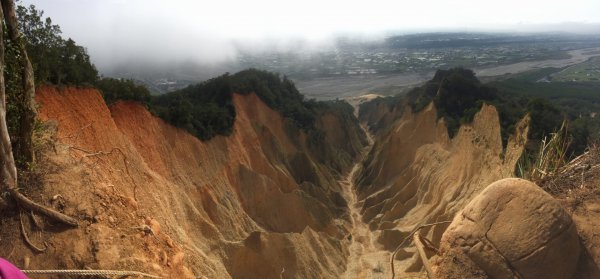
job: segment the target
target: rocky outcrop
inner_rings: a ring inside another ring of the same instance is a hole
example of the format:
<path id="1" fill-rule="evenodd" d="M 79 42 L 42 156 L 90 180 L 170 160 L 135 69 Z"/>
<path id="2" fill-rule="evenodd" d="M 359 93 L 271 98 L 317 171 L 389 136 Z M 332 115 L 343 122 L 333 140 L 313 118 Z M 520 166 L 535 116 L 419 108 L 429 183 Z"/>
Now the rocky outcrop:
<path id="1" fill-rule="evenodd" d="M 254 94 L 232 96 L 237 114 L 231 137 L 217 136 L 206 143 L 150 114 L 141 104 L 120 101 L 108 108 L 97 90 L 92 89 L 43 87 L 37 91 L 41 119 L 51 140 L 42 160 L 50 169 L 39 188 L 29 190 L 32 197 L 41 197 L 43 201 L 80 220 L 79 228 L 66 230 L 51 228 L 52 233 L 42 233 L 32 241 L 46 241 L 50 248 L 43 254 L 33 254 L 19 241 L 3 244 L 2 249 L 15 252 L 10 255 L 12 261 L 19 263 L 26 257 L 30 268 L 42 269 L 69 268 L 88 268 L 137 270 L 172 278 L 206 277 L 211 278 L 292 278 L 335 278 L 345 270 L 347 231 L 337 220 L 347 219 L 347 205 L 339 193 L 338 174 L 345 172 L 366 141 L 358 125 L 350 125 L 334 113 L 321 114 L 317 124 L 324 134 L 321 139 L 329 146 L 323 150 L 317 150 L 311 145 L 310 136 L 268 107 Z M 17 231 L 4 229 L 2 239 L 10 238 Z M 153 231 L 144 229 L 147 224 Z"/>
<path id="2" fill-rule="evenodd" d="M 522 179 L 503 179 L 488 186 L 457 214 L 450 226 L 443 235 L 441 242 L 441 253 L 435 278 L 474 278 L 478 277 L 501 278 L 573 278 L 577 266 L 580 250 L 579 239 L 575 225 L 571 218 L 556 200 L 533 183 Z"/>
<path id="3" fill-rule="evenodd" d="M 498 114 L 493 106 L 484 105 L 474 118 L 473 123 L 462 125 L 454 138 L 450 139 L 443 119 L 438 119 L 435 105 L 431 104 L 418 113 L 411 112 L 410 108 L 406 108 L 403 115 L 377 135 L 375 145 L 369 154 L 357 179 L 357 189 L 359 198 L 362 202 L 363 220 L 369 224 L 371 229 L 379 233 L 379 244 L 389 251 L 394 251 L 403 239 L 416 227 L 423 224 L 449 220 L 486 186 L 497 180 L 512 176 L 516 163 L 522 152 L 527 133 L 528 119 L 526 118 L 516 125 L 516 134 L 510 138 L 507 148 L 503 149 L 500 132 L 500 126 Z M 395 266 L 400 273 L 420 271 L 421 265 L 413 248 L 404 248 L 397 253 Z M 425 232 L 434 243 L 438 243 L 447 225 L 437 225 Z"/>

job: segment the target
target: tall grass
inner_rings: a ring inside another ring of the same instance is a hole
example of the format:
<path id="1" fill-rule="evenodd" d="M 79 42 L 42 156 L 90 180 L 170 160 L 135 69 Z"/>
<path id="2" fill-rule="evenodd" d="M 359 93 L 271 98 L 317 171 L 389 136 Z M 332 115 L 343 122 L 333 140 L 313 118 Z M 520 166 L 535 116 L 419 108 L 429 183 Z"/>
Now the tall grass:
<path id="1" fill-rule="evenodd" d="M 544 138 L 541 142 L 537 153 L 533 157 L 525 155 L 519 161 L 517 167 L 517 175 L 532 181 L 538 181 L 555 172 L 567 162 L 567 150 L 573 139 L 568 134 L 568 122 L 565 120 L 557 131 Z"/>

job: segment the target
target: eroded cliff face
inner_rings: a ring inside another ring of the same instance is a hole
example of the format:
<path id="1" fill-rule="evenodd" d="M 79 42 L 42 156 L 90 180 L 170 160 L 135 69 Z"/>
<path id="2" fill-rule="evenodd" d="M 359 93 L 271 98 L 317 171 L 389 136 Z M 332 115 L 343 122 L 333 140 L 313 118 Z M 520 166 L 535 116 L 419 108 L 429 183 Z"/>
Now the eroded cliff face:
<path id="1" fill-rule="evenodd" d="M 330 111 L 318 113 L 316 124 L 321 134 L 307 134 L 267 106 L 255 95 L 233 95 L 236 117 L 232 135 L 203 142 L 153 116 L 140 104 L 129 102 L 118 102 L 108 107 L 95 89 L 42 87 L 37 93 L 44 130 L 40 165 L 46 173 L 38 188 L 23 189 L 29 196 L 79 219 L 81 224 L 75 230 L 43 223 L 40 230 L 29 221 L 25 224 L 34 243 L 48 243 L 45 253 L 35 254 L 21 241 L 0 242 L 0 249 L 11 252 L 5 257 L 24 268 L 47 269 L 113 269 L 142 271 L 170 278 L 340 278 L 374 278 L 390 276 L 389 258 L 400 242 L 416 227 L 422 224 L 449 220 L 486 186 L 499 179 L 512 176 L 526 140 L 528 119 L 518 122 L 515 134 L 503 150 L 498 115 L 494 107 L 485 104 L 471 124 L 462 126 L 456 136 L 450 140 L 444 122 L 438 119 L 433 104 L 417 114 L 396 106 L 393 110 L 364 112 L 365 122 L 379 124 L 374 144 L 361 163 L 353 165 L 365 150 L 367 139 L 355 121 Z M 422 266 L 413 248 L 403 248 L 397 252 L 394 263 L 396 275 L 420 271 Z M 19 214 L 14 214 L 5 223 L 0 239 L 19 239 Z M 437 244 L 446 228 L 447 223 L 422 231 Z"/>
<path id="2" fill-rule="evenodd" d="M 171 126 L 153 116 L 141 105 L 129 102 L 118 102 L 108 108 L 99 93 L 93 89 L 43 87 L 37 91 L 41 119 L 52 137 L 52 147 L 41 157 L 51 169 L 39 189 L 30 190 L 30 195 L 42 203 L 49 204 L 80 220 L 80 226 L 74 229 L 58 228 L 46 225 L 44 231 L 31 237 L 34 242 L 46 241 L 49 247 L 45 253 L 34 254 L 19 241 L 3 245 L 4 249 L 14 250 L 9 259 L 18 264 L 27 257 L 28 268 L 42 269 L 71 268 L 88 268 L 136 270 L 173 278 L 197 277 L 218 278 L 335 278 L 345 271 L 347 254 L 347 229 L 340 220 L 348 220 L 346 202 L 340 194 L 339 175 L 347 170 L 366 142 L 358 125 L 353 125 L 331 113 L 321 115 L 317 124 L 325 133 L 323 140 L 329 146 L 319 151 L 311 146 L 309 137 L 260 101 L 256 95 L 233 95 L 237 114 L 233 134 L 227 137 L 218 136 L 207 142 L 202 142 L 180 129 Z M 17 235 L 16 230 L 3 232 Z"/>
<path id="3" fill-rule="evenodd" d="M 391 253 L 411 231 L 420 225 L 442 221 L 451 220 L 458 211 L 486 186 L 499 179 L 512 176 L 526 140 L 528 119 L 522 120 L 517 126 L 515 135 L 511 137 L 505 151 L 502 145 L 498 114 L 493 106 L 484 105 L 471 124 L 463 125 L 455 137 L 450 140 L 443 120 L 438 120 L 435 108 L 431 103 L 425 110 L 413 114 L 409 108 L 404 109 L 404 114 L 392 124 L 381 131 L 376 137 L 375 145 L 364 162 L 356 181 L 363 219 L 374 232 L 381 247 Z M 423 268 L 413 248 L 399 249 L 395 259 L 396 274 L 418 272 Z M 424 231 L 434 243 L 438 243 L 448 224 L 443 224 Z"/>

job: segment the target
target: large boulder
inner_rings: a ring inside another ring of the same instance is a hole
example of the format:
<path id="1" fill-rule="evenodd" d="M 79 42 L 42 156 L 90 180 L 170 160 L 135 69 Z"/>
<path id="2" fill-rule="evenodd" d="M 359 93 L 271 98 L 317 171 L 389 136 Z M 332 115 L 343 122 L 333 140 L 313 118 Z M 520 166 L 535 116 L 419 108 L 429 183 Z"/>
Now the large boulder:
<path id="1" fill-rule="evenodd" d="M 573 278 L 580 252 L 579 240 L 575 224 L 565 210 L 548 194 L 533 183 L 522 179 L 510 178 L 492 183 L 477 196 L 460 212 L 456 216 L 442 238 L 441 255 L 436 264 L 436 278 Z"/>

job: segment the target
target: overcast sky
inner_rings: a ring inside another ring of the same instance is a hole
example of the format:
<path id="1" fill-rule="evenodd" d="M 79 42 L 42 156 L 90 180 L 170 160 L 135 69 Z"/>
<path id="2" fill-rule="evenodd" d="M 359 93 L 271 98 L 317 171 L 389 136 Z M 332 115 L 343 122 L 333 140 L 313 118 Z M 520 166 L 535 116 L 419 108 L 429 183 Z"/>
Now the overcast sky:
<path id="1" fill-rule="evenodd" d="M 174 0 L 23 0 L 22 4 L 34 4 L 61 26 L 65 37 L 71 37 L 78 43 L 87 47 L 94 61 L 101 69 L 114 62 L 136 58 L 161 60 L 176 59 L 192 59 L 202 62 L 213 62 L 232 57 L 235 53 L 232 40 L 257 46 L 266 41 L 286 41 L 291 38 L 301 38 L 313 42 L 324 42 L 334 34 L 359 34 L 371 36 L 379 36 L 393 32 L 440 31 L 479 31 L 483 30 L 522 31 L 542 30 L 551 31 L 593 31 L 578 24 L 600 26 L 600 0 L 501 0 L 429 0 L 425 1 L 385 0 L 304 0 L 300 1 L 264 0 L 242 0 L 238 1 L 212 0 L 206 1 Z"/>

